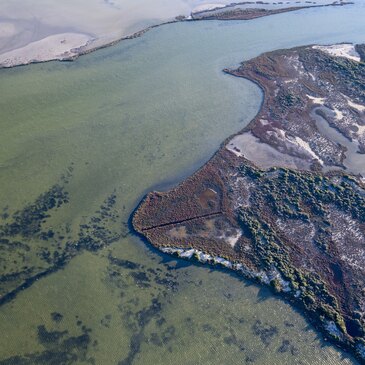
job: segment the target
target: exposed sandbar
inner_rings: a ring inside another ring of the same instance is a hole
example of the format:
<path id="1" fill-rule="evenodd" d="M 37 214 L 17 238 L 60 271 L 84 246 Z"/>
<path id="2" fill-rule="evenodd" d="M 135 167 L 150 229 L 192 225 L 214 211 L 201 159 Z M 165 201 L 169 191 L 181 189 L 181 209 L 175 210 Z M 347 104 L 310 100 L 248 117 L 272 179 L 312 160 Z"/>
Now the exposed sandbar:
<path id="1" fill-rule="evenodd" d="M 245 15 L 240 19 L 249 19 L 285 11 L 282 5 L 272 0 L 263 2 L 245 2 L 233 5 L 230 0 L 221 0 L 217 3 L 212 3 L 208 0 L 173 0 L 169 1 L 161 0 L 136 2 L 132 0 L 89 0 L 85 6 L 85 0 L 75 0 L 71 2 L 56 2 L 49 0 L 26 0 L 21 2 L 9 0 L 3 0 L 0 5 L 0 67 L 10 67 L 31 62 L 41 62 L 55 59 L 62 60 L 67 59 L 72 60 L 77 56 L 114 43 L 125 38 L 132 38 L 140 35 L 150 28 L 169 22 L 192 19 L 199 19 L 208 15 L 207 11 L 219 9 L 225 13 L 230 13 L 233 6 L 239 5 L 241 9 L 249 9 L 250 16 Z M 332 0 L 321 0 L 316 3 L 290 0 L 285 2 L 285 7 L 308 7 L 332 4 Z M 270 8 L 267 12 L 252 12 L 252 7 L 257 7 L 261 9 Z M 67 34 L 66 42 L 60 44 L 61 38 Z M 344 4 L 340 1 L 334 5 Z"/>

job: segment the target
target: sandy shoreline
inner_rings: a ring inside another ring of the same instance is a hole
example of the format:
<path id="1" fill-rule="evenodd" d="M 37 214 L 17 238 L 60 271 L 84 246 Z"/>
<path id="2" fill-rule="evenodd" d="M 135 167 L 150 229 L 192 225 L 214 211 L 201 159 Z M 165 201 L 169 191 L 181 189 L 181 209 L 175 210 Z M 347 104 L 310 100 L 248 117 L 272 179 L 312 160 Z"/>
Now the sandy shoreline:
<path id="1" fill-rule="evenodd" d="M 89 44 L 92 40 L 90 36 L 82 34 L 72 33 L 65 33 L 61 34 L 53 35 L 27 45 L 18 49 L 7 52 L 0 56 L 0 60 L 2 67 L 11 67 L 28 64 L 34 62 L 42 62 L 54 59 L 60 60 L 71 59 L 78 56 L 81 50 Z"/>
<path id="2" fill-rule="evenodd" d="M 153 5 L 146 3 L 137 4 L 120 0 L 99 2 L 95 0 L 88 2 L 87 10 L 83 0 L 77 0 L 71 4 L 55 4 L 50 0 L 43 0 L 35 3 L 31 0 L 26 0 L 22 6 L 8 0 L 0 4 L 0 68 L 6 68 L 37 62 L 43 62 L 53 60 L 72 60 L 83 54 L 112 45 L 122 40 L 138 37 L 150 29 L 168 23 L 185 20 L 195 20 L 194 15 L 213 11 L 217 9 L 223 11 L 232 9 L 232 7 L 270 9 L 264 16 L 271 15 L 270 11 L 280 8 L 284 11 L 283 6 L 271 0 L 257 3 L 253 1 L 238 3 L 233 3 L 229 0 L 222 0 L 218 3 L 212 3 L 207 0 L 175 0 L 167 5 L 161 0 Z M 343 1 L 322 0 L 314 2 L 296 1 L 285 1 L 285 7 L 306 7 L 336 5 L 344 5 Z M 17 17 L 12 16 L 16 13 Z"/>

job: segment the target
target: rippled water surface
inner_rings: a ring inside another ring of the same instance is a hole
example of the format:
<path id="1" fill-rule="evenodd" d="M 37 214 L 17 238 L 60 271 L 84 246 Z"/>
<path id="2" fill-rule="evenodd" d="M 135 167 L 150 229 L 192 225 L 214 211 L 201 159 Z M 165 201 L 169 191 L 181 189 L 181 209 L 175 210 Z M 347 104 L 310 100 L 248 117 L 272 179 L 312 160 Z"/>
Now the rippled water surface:
<path id="1" fill-rule="evenodd" d="M 354 361 L 327 344 L 297 312 L 267 291 L 229 274 L 162 256 L 128 233 L 126 226 L 130 213 L 146 191 L 155 188 L 167 188 L 190 174 L 209 159 L 225 138 L 244 127 L 258 111 L 262 97 L 259 89 L 250 82 L 223 74 L 221 70 L 270 50 L 306 44 L 350 41 L 361 42 L 365 33 L 364 5 L 343 8 L 313 9 L 244 22 L 189 22 L 160 27 L 139 38 L 84 56 L 72 63 L 47 63 L 0 71 L 0 210 L 10 215 L 32 202 L 54 184 L 63 184 L 62 174 L 69 174 L 64 188 L 69 194 L 69 203 L 53 213 L 46 223 L 55 230 L 66 230 L 69 241 L 78 237 L 80 228 L 95 213 L 110 194 L 117 196 L 109 229 L 116 234 L 123 230 L 125 236 L 97 251 L 81 251 L 63 268 L 38 280 L 17 295 L 15 299 L 0 307 L 0 364 L 195 364 L 350 364 Z M 4 251 L 0 263 L 2 269 L 18 263 L 12 259 L 14 252 Z M 22 261 L 36 268 L 44 264 L 40 257 L 23 254 Z M 42 244 L 53 245 L 51 239 Z"/>

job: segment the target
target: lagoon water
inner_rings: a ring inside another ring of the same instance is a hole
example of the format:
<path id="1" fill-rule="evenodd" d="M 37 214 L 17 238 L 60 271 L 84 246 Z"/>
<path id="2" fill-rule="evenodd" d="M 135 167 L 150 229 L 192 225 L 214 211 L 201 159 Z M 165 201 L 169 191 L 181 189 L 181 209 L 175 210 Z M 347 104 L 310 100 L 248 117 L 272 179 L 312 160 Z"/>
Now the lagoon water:
<path id="1" fill-rule="evenodd" d="M 223 74 L 221 70 L 266 51 L 313 43 L 364 42 L 365 28 L 365 5 L 307 10 L 244 22 L 185 22 L 159 27 L 139 38 L 84 56 L 72 63 L 53 62 L 0 71 L 0 210 L 7 205 L 10 213 L 20 209 L 54 185 L 68 167 L 72 165 L 72 176 L 67 187 L 71 202 L 52 217 L 54 225 L 69 225 L 71 232 L 77 232 L 78 226 L 95 212 L 106 197 L 116 191 L 120 230 L 143 194 L 152 189 L 164 189 L 177 183 L 207 161 L 225 138 L 243 128 L 259 110 L 262 96 L 260 90 L 248 81 Z M 0 307 L 0 364 L 51 364 L 48 356 L 61 339 L 71 338 L 87 332 L 87 340 L 81 346 L 71 341 L 63 344 L 63 364 L 250 364 L 351 364 L 355 361 L 328 344 L 313 329 L 300 314 L 268 291 L 228 273 L 171 259 L 152 250 L 135 236 L 129 235 L 99 251 L 79 253 L 65 268 L 37 281 L 10 302 Z M 58 332 L 58 338 L 40 336 L 40 328 Z M 127 261 L 121 266 L 111 265 L 110 256 Z M 52 319 L 52 313 L 62 314 L 58 320 Z"/>

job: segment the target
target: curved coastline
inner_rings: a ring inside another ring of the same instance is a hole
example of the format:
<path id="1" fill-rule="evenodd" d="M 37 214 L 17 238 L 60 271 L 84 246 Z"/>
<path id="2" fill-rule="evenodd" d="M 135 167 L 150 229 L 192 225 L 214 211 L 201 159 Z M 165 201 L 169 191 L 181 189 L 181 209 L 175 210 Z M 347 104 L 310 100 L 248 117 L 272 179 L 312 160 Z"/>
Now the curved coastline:
<path id="1" fill-rule="evenodd" d="M 15 92 L 17 90 L 10 87 L 4 87 L 10 84 L 5 82 L 8 78 L 13 84 L 21 86 L 27 81 L 27 77 L 33 76 L 29 80 L 43 80 L 43 77 L 58 75 L 54 70 L 60 72 L 60 84 L 63 84 L 68 75 L 74 75 L 75 82 L 64 84 L 71 85 L 68 88 L 71 94 L 74 89 L 72 85 L 78 86 L 76 82 L 82 85 L 82 80 L 94 75 L 91 71 L 79 79 L 79 68 L 81 68 L 81 73 L 90 70 L 98 71 L 98 78 L 88 85 L 94 85 L 94 90 L 98 90 L 101 80 L 109 80 L 108 74 L 113 77 L 119 69 L 123 76 L 129 69 L 124 66 L 128 58 L 134 62 L 145 58 L 137 56 L 141 54 L 135 51 L 142 49 L 143 55 L 151 55 L 149 51 L 153 48 L 155 57 L 150 57 L 159 60 L 156 56 L 161 46 L 168 45 L 162 49 L 162 55 L 168 49 L 177 51 L 180 56 L 176 55 L 177 59 L 174 63 L 179 69 L 184 69 L 184 62 L 180 62 L 180 57 L 193 59 L 194 55 L 198 54 L 199 59 L 207 62 L 200 62 L 199 71 L 193 74 L 198 75 L 190 78 L 196 82 L 190 85 L 195 87 L 200 79 L 199 76 L 202 76 L 203 86 L 212 79 L 216 79 L 215 83 L 210 83 L 208 89 L 210 92 L 215 89 L 214 86 L 223 91 L 218 95 L 224 96 L 216 99 L 210 98 L 210 94 L 199 95 L 208 101 L 206 104 L 201 103 L 201 105 L 210 105 L 209 101 L 216 100 L 213 104 L 217 105 L 218 102 L 225 100 L 219 104 L 222 111 L 222 116 L 213 124 L 214 118 L 199 118 L 199 126 L 202 121 L 207 129 L 202 129 L 207 131 L 218 130 L 213 144 L 209 135 L 209 143 L 204 144 L 204 150 L 202 148 L 196 154 L 193 149 L 184 148 L 183 153 L 186 154 L 185 151 L 189 151 L 189 156 L 192 156 L 186 164 L 180 164 L 181 168 L 174 168 L 181 158 L 174 159 L 174 154 L 168 154 L 169 157 L 165 160 L 166 162 L 172 160 L 171 164 L 167 163 L 162 166 L 155 163 L 160 160 L 153 161 L 150 165 L 144 166 L 142 158 L 137 153 L 139 151 L 138 147 L 135 149 L 119 149 L 124 152 L 119 154 L 128 160 L 128 167 L 139 166 L 144 168 L 138 170 L 137 178 L 130 179 L 125 176 L 127 174 L 105 175 L 108 176 L 108 182 L 112 182 L 110 185 L 115 185 L 127 183 L 129 186 L 134 186 L 131 193 L 121 195 L 120 197 L 122 203 L 129 202 L 123 215 L 123 221 L 127 221 L 130 212 L 134 206 L 136 198 L 149 185 L 155 186 L 154 183 L 161 180 L 157 178 L 148 179 L 148 168 L 158 171 L 153 176 L 166 176 L 166 181 L 172 176 L 171 182 L 175 176 L 181 176 L 180 171 L 186 171 L 190 166 L 195 165 L 197 169 L 218 149 L 219 145 L 226 137 L 240 129 L 254 117 L 261 100 L 261 94 L 253 84 L 240 79 L 224 76 L 221 71 L 227 65 L 237 65 L 242 60 L 242 54 L 245 54 L 246 59 L 254 57 L 260 53 L 271 49 L 270 37 L 257 37 L 266 42 L 264 47 L 257 47 L 253 40 L 256 32 L 251 33 L 247 47 L 246 42 L 241 43 L 232 40 L 246 39 L 241 29 L 261 29 L 263 24 L 281 24 L 285 18 L 289 23 L 295 23 L 295 20 L 303 16 L 310 22 L 312 16 L 316 19 L 316 23 L 322 24 L 321 21 L 323 14 L 331 14 L 332 21 L 337 15 L 341 15 L 342 11 L 337 9 L 306 11 L 305 13 L 288 14 L 277 17 L 259 20 L 255 22 L 236 22 L 223 24 L 223 22 L 178 24 L 156 30 L 139 40 L 122 43 L 112 48 L 97 52 L 80 59 L 76 63 L 63 64 L 56 62 L 47 65 L 31 66 L 23 70 L 21 69 L 9 70 L 9 73 L 3 72 L 3 89 L 9 92 L 4 94 L 11 95 L 17 95 Z M 197 283 L 200 278 L 207 278 L 200 290 L 195 288 L 195 285 L 190 286 L 183 273 L 178 280 L 181 288 L 178 293 L 171 293 L 171 299 L 182 298 L 177 301 L 182 304 L 186 288 L 189 294 L 187 296 L 189 303 L 202 303 L 203 297 L 201 293 L 204 292 L 207 298 L 206 300 L 211 303 L 211 306 L 219 310 L 221 304 L 225 304 L 226 312 L 230 314 L 228 317 L 222 317 L 223 323 L 210 315 L 212 312 L 202 311 L 200 313 L 198 308 L 191 308 L 194 326 L 198 329 L 199 322 L 204 319 L 205 322 L 214 325 L 222 324 L 221 330 L 225 324 L 230 323 L 229 318 L 239 318 L 232 315 L 234 313 L 238 315 L 246 313 L 247 321 L 243 325 L 233 322 L 230 328 L 237 332 L 237 335 L 247 339 L 246 344 L 251 344 L 251 333 L 253 330 L 249 324 L 256 321 L 253 318 L 257 316 L 264 324 L 278 326 L 279 336 L 277 340 L 275 338 L 270 349 L 260 351 L 261 357 L 266 359 L 272 356 L 272 363 L 287 363 L 284 360 L 289 357 L 288 364 L 291 358 L 294 361 L 303 357 L 303 362 L 308 359 L 309 362 L 330 363 L 351 363 L 347 358 L 347 356 L 334 348 L 318 339 L 322 337 L 316 335 L 312 328 L 306 333 L 307 323 L 304 320 L 302 315 L 299 315 L 299 312 L 290 309 L 289 305 L 273 296 L 271 297 L 269 291 L 242 279 L 240 280 L 234 273 L 227 275 L 228 269 L 223 270 L 212 268 L 206 265 L 204 269 L 202 264 L 191 264 L 188 261 L 177 260 L 166 254 L 156 255 L 156 260 L 154 259 L 154 253 L 158 251 L 154 249 L 149 250 L 146 245 L 132 237 L 129 237 L 121 242 L 118 242 L 109 248 L 114 254 L 113 257 L 126 258 L 146 265 L 146 268 L 153 267 L 161 267 L 163 271 L 166 265 L 180 269 L 175 271 L 182 273 L 181 267 L 191 278 L 195 279 Z M 79 296 L 88 297 L 89 287 L 91 292 L 95 287 L 95 279 L 102 277 L 103 272 L 99 270 L 98 265 L 91 265 L 90 273 L 96 273 L 87 277 L 84 285 L 75 284 L 74 278 L 77 277 L 77 274 L 88 273 L 89 259 L 89 253 L 81 254 L 62 271 L 43 279 L 17 297 L 15 301 L 1 309 L 3 313 L 9 313 L 8 318 L 24 318 L 23 313 L 33 306 L 38 308 L 37 293 L 42 293 L 43 297 L 47 298 L 47 303 L 57 303 L 49 308 L 57 310 L 58 303 L 64 303 L 65 297 L 80 298 Z M 104 181 L 101 171 L 106 173 L 111 168 L 111 171 L 124 171 L 124 165 L 121 165 L 119 159 L 116 161 L 115 154 L 105 153 L 110 149 L 100 148 L 100 156 L 106 156 L 102 170 L 96 170 L 96 174 L 93 168 L 99 165 L 99 159 L 95 159 L 78 175 L 78 169 L 84 160 L 88 161 L 88 149 L 80 142 L 79 137 L 74 139 L 80 143 L 78 148 L 71 148 L 75 152 L 80 152 L 80 158 L 75 161 L 75 178 L 84 177 L 86 172 L 91 171 L 94 178 L 85 180 L 83 185 L 75 187 L 73 191 L 76 199 L 78 196 L 82 196 L 82 201 L 88 207 L 88 214 L 92 214 L 92 203 L 95 201 L 95 197 L 100 195 L 94 194 L 84 194 L 84 190 L 91 186 L 95 186 L 98 193 L 101 195 L 108 193 L 111 188 L 109 186 L 102 190 L 98 186 L 101 181 Z M 280 336 L 284 335 L 289 328 L 285 325 L 285 319 L 290 319 L 296 325 L 290 330 L 290 339 L 299 350 L 295 358 L 290 355 L 290 349 L 287 355 L 278 354 L 276 344 L 280 345 Z M 224 43 L 223 48 L 228 51 L 225 52 L 217 47 L 214 48 L 217 51 L 213 52 L 211 51 L 213 47 L 209 47 L 209 53 L 205 52 L 204 55 L 212 55 L 211 57 L 201 57 L 201 50 L 197 51 L 197 49 L 191 45 L 196 45 L 198 42 L 191 42 L 187 40 L 196 34 L 197 39 L 205 40 L 204 44 L 210 44 L 221 45 L 222 39 L 227 39 L 227 41 L 236 46 L 228 46 Z M 143 81 L 143 73 L 141 76 L 138 71 L 143 69 L 145 74 L 150 70 L 153 72 L 158 67 L 164 68 L 164 59 L 168 57 L 162 57 L 162 61 L 144 65 L 145 67 L 133 67 L 132 70 L 137 72 L 129 72 L 131 78 L 138 78 Z M 92 130 L 96 143 L 99 142 L 99 146 L 102 146 L 104 141 L 110 145 L 116 143 L 118 145 L 123 138 L 103 138 L 92 126 L 95 124 L 82 124 L 84 127 L 82 130 Z M 25 109 L 25 114 L 29 114 L 30 117 L 34 115 L 37 119 L 37 111 L 43 107 L 41 102 L 39 108 L 32 108 L 32 104 L 26 101 L 29 100 L 18 97 L 19 103 L 6 103 L 14 106 L 13 109 L 20 105 Z M 197 332 L 199 335 L 190 338 L 193 344 L 196 344 L 195 351 L 192 351 L 192 355 L 187 354 L 187 356 L 197 358 L 197 354 L 206 351 L 202 338 L 207 338 L 208 341 L 210 337 L 203 337 L 202 331 Z M 166 131 L 170 125 L 180 124 L 180 115 L 172 113 L 165 124 L 159 124 L 154 127 L 153 132 L 160 133 L 160 131 Z M 198 145 L 203 145 L 204 138 L 202 140 L 199 133 L 193 133 L 196 136 L 193 143 L 183 144 L 185 142 L 179 138 L 179 132 L 171 128 L 170 135 L 179 145 L 190 146 L 195 145 L 195 139 Z M 95 313 L 92 309 L 93 299 L 90 306 L 83 302 L 78 306 L 79 300 L 77 300 L 77 306 L 75 305 L 75 309 L 71 308 L 67 315 Z M 125 125 L 128 126 L 123 116 L 127 113 L 124 106 L 115 110 L 116 117 L 111 119 L 120 125 L 121 137 L 123 137 L 123 130 L 126 130 Z M 166 299 L 166 311 L 169 307 L 175 315 L 169 318 L 167 323 L 175 324 L 179 322 L 175 318 L 179 318 L 179 306 L 170 305 Z M 78 109 L 77 107 L 79 105 L 80 109 L 87 109 L 87 103 L 76 102 L 85 94 L 78 94 L 72 98 L 76 101 L 68 110 L 72 111 Z M 21 346 L 22 338 L 31 338 L 33 333 L 26 329 L 25 324 L 18 327 L 21 329 L 22 335 L 16 338 Z M 235 349 L 231 349 L 223 344 L 220 346 L 220 341 L 217 342 L 220 353 L 228 357 Z M 287 47 L 298 45 L 297 42 L 304 42 L 294 33 L 288 34 L 288 37 L 293 37 L 293 41 L 285 41 Z M 147 123 L 141 123 L 141 128 L 148 130 L 148 121 L 156 119 L 164 120 L 163 118 L 154 118 L 155 114 L 149 113 L 146 115 Z M 68 118 L 62 118 L 77 126 L 78 119 L 77 114 L 67 113 Z M 99 291 L 95 292 L 95 300 L 99 300 L 99 295 L 105 298 L 104 303 L 106 309 L 111 301 L 111 298 L 104 294 L 99 294 Z M 253 349 L 261 349 L 261 341 L 259 337 L 252 337 Z M 113 123 L 100 123 L 100 128 L 114 132 L 116 129 L 112 129 L 114 127 Z M 109 97 L 109 91 L 100 95 L 97 100 L 101 103 L 94 102 L 95 105 L 103 105 L 103 101 Z M 25 181 L 24 187 L 24 194 L 29 194 L 30 197 L 33 191 L 29 181 Z M 237 87 L 232 86 L 233 96 L 225 98 L 224 94 L 226 87 L 236 84 Z M 42 92 L 48 90 L 47 88 L 42 88 L 42 83 L 34 84 L 34 92 L 31 95 L 35 95 L 37 89 L 44 95 Z M 96 253 L 91 255 L 94 257 L 93 262 L 95 264 L 103 260 L 103 253 Z M 105 113 L 97 113 L 96 107 L 92 109 L 95 118 L 104 121 L 103 116 Z M 337 36 L 336 41 L 341 41 L 342 39 L 352 39 L 350 32 L 346 32 L 345 35 Z M 130 297 L 139 296 L 143 298 L 143 294 L 139 293 L 145 289 L 137 289 L 134 292 L 132 288 Z M 52 292 L 52 287 L 63 287 L 65 289 L 54 295 L 46 295 Z M 53 146 L 58 146 L 58 140 L 50 140 L 50 148 L 41 151 L 53 151 Z M 113 82 L 105 83 L 105 90 L 115 90 Z M 61 106 L 65 105 L 61 93 L 58 100 L 52 103 Z M 110 110 L 113 108 L 113 100 L 108 99 L 106 104 Z M 67 153 L 62 154 L 62 161 L 69 162 L 70 160 Z M 27 171 L 36 170 L 38 165 L 33 162 Z M 249 111 L 250 118 L 242 118 L 242 111 Z M 142 145 L 144 138 L 133 139 L 139 142 L 133 145 Z M 201 110 L 191 107 L 194 105 L 188 102 L 187 110 Z M 200 158 L 199 156 L 205 156 L 205 160 L 200 164 L 195 164 Z M 118 333 L 122 336 L 127 331 L 122 326 Z M 14 337 L 17 332 L 16 329 L 9 331 L 9 335 Z M 51 169 L 42 175 L 53 177 Z M 328 25 L 333 22 L 327 21 L 326 29 L 329 35 L 331 31 Z M 174 75 L 165 79 L 168 83 L 173 80 Z M 234 110 L 238 111 L 231 117 L 231 114 L 223 115 Z M 132 137 L 129 136 L 135 136 L 134 131 L 125 138 L 130 140 Z M 237 354 L 238 363 L 242 360 L 242 354 Z M 49 89 L 53 90 L 54 82 L 49 82 Z M 181 40 L 181 44 L 178 42 L 176 48 L 173 43 L 176 42 L 176 38 Z M 344 14 L 353 13 L 353 10 L 344 10 Z M 212 37 L 215 34 L 221 37 L 218 43 L 217 39 Z M 238 100 L 244 100 L 243 103 L 235 103 L 236 95 Z M 145 263 L 151 258 L 154 266 Z M 162 74 L 169 75 L 167 66 Z M 188 119 L 195 121 L 193 112 Z M 39 184 L 44 191 L 47 187 L 44 187 L 43 181 Z M 107 313 L 101 305 L 100 313 Z M 37 320 L 29 319 L 32 323 L 39 324 Z M 106 347 L 105 355 L 109 354 L 109 346 Z M 155 150 L 154 146 L 146 150 L 154 152 Z M 228 302 L 227 293 L 233 293 Z M 12 171 L 9 168 L 4 168 L 4 172 Z M 147 133 L 150 141 L 153 134 Z M 50 117 L 46 125 L 54 120 Z M 130 88 L 126 88 L 122 85 L 117 90 Z M 96 316 L 95 328 L 99 323 Z M 203 33 L 205 29 L 209 30 L 209 34 Z M 104 75 L 103 70 L 111 70 Z M 160 85 L 157 79 L 153 84 Z M 284 35 L 285 26 L 280 33 Z M 276 48 L 282 48 L 282 44 L 277 45 Z M 58 77 L 48 79 L 57 81 Z M 42 305 L 38 311 L 42 314 Z M 226 38 L 219 34 L 227 34 Z M 205 154 L 206 149 L 209 149 L 209 153 Z M 225 332 L 221 331 L 222 336 L 225 336 Z M 225 108 L 227 105 L 230 107 L 227 111 Z M 98 333 L 94 335 L 99 340 Z M 55 84 L 59 92 L 59 85 Z M 246 96 L 246 89 L 250 90 Z M 43 99 L 48 101 L 47 95 Z M 256 97 L 247 99 L 251 95 Z M 109 119 L 109 115 L 105 116 L 105 119 Z M 248 303 L 243 301 L 247 297 Z M 129 345 L 129 338 L 125 337 Z M 212 43 L 209 43 L 209 40 L 214 39 Z M 14 200 L 9 199 L 12 205 Z M 96 360 L 97 363 L 102 363 L 102 361 Z M 255 51 L 251 51 L 250 48 L 253 47 Z M 23 323 L 28 323 L 26 318 Z M 340 360 L 343 355 L 345 360 Z M 247 55 L 247 49 L 251 55 Z M 130 53 L 133 57 L 127 57 Z M 8 138 L 10 144 L 12 138 Z M 75 273 L 75 267 L 79 268 Z M 224 293 L 220 299 L 220 293 Z M 6 320 L 2 320 L 2 326 Z M 66 126 L 70 124 L 65 121 Z M 323 41 L 330 41 L 330 38 Z M 199 90 L 200 87 L 192 90 Z M 18 96 L 23 94 L 18 92 Z M 10 319 L 6 323 L 11 323 Z M 141 356 L 144 357 L 143 350 Z M 189 47 L 182 46 L 187 44 Z M 276 41 L 272 47 L 275 47 Z M 118 136 L 118 133 L 112 133 Z M 213 316 L 216 316 L 213 310 Z M 121 338 L 118 336 L 118 342 Z M 271 33 L 266 31 L 265 34 Z M 142 93 L 137 96 L 144 95 Z M 167 186 L 163 187 L 163 191 Z M 118 207 L 122 205 L 118 203 Z M 118 302 L 114 306 L 117 307 Z M 275 315 L 271 311 L 275 311 Z M 221 58 L 220 55 L 225 55 Z M 141 82 L 142 85 L 147 85 Z M 69 132 L 75 135 L 76 133 Z M 115 65 L 113 68 L 113 61 Z M 135 180 L 137 183 L 133 184 Z M 160 256 L 162 263 L 160 263 Z M 166 313 L 164 310 L 163 315 Z M 49 158 L 52 159 L 52 155 Z"/>
<path id="2" fill-rule="evenodd" d="M 235 261 L 224 255 L 212 254 L 199 248 L 195 248 L 192 242 L 186 247 L 183 243 L 175 245 L 164 237 L 160 243 L 156 242 L 162 233 L 150 236 L 145 234 L 152 228 L 142 221 L 148 216 L 149 206 L 159 204 L 159 199 L 166 197 L 167 202 L 171 197 L 180 195 L 186 188 L 190 195 L 196 195 L 196 191 L 192 190 L 200 181 L 200 176 L 206 174 L 205 170 L 209 171 L 213 168 L 206 165 L 218 166 L 219 162 L 225 161 L 227 143 L 235 137 L 251 130 L 258 121 L 258 117 L 269 104 L 268 91 L 268 86 L 246 73 L 241 73 L 236 70 L 223 69 L 224 72 L 236 77 L 244 78 L 256 84 L 262 92 L 262 101 L 257 115 L 240 131 L 230 136 L 223 141 L 220 147 L 204 166 L 198 169 L 195 173 L 167 192 L 152 192 L 146 195 L 140 202 L 132 213 L 130 219 L 130 228 L 141 238 L 162 252 L 186 260 L 190 260 L 231 270 L 248 279 L 272 288 L 274 293 L 278 294 L 291 303 L 305 314 L 307 319 L 328 339 L 336 346 L 354 355 L 360 363 L 365 363 L 365 344 L 360 341 L 351 342 L 343 336 L 337 324 L 329 320 L 319 320 L 319 316 L 298 297 L 291 292 L 290 283 L 275 269 L 267 271 L 255 271 L 244 265 L 239 261 Z M 172 223 L 162 223 L 160 226 L 156 226 L 157 230 L 167 225 L 174 227 L 188 221 L 177 221 L 174 215 L 175 222 L 171 217 Z M 326 172 L 322 175 L 330 178 L 338 176 L 348 176 L 342 171 Z M 365 189 L 365 182 L 361 179 L 357 179 L 357 183 L 360 188 Z M 255 162 L 246 160 L 247 165 L 257 169 Z M 315 48 L 311 45 L 302 47 L 296 49 Z M 205 217 L 201 215 L 192 219 L 200 219 Z M 284 50 L 278 50 L 271 53 L 280 53 Z M 186 207 L 189 215 L 189 206 Z M 156 201 L 150 201 L 156 197 Z M 164 202 L 163 206 L 169 203 Z"/>

